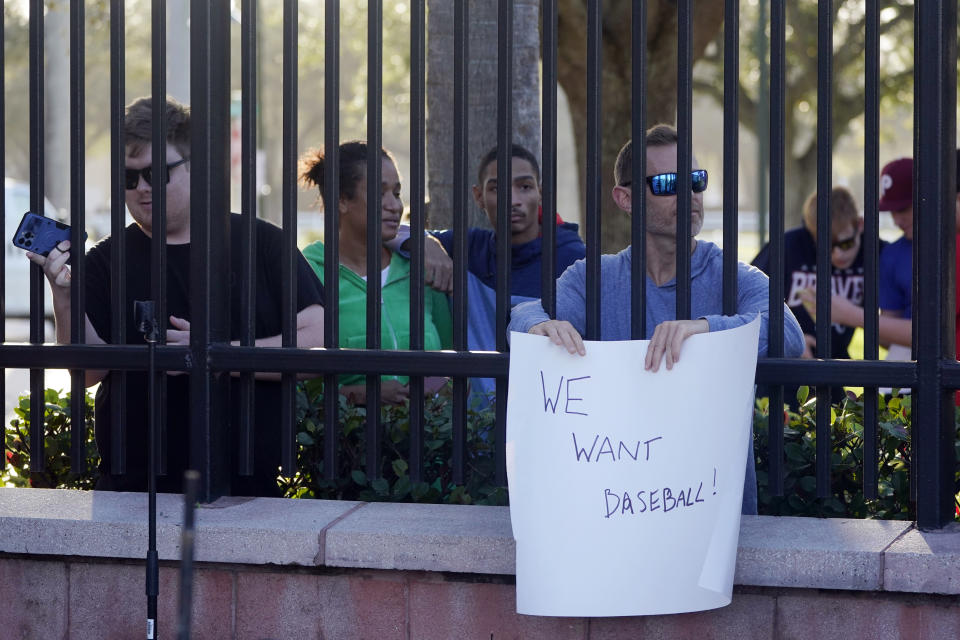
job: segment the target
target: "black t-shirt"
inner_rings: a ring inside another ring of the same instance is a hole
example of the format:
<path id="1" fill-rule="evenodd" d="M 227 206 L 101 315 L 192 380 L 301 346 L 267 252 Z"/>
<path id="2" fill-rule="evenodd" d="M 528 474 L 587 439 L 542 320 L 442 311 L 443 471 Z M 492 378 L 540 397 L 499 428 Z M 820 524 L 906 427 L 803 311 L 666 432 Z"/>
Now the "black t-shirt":
<path id="1" fill-rule="evenodd" d="M 96 398 L 96 441 L 101 456 L 99 489 L 146 491 L 147 449 L 147 414 L 146 373 L 132 371 L 126 375 L 126 474 L 118 475 L 111 472 L 111 395 L 120 385 L 120 376 L 112 373 L 102 382 Z M 232 492 L 236 495 L 278 495 L 275 479 L 279 462 L 280 384 L 275 382 L 258 381 L 255 386 L 254 441 L 254 476 L 245 478 L 233 473 Z M 260 339 L 281 333 L 281 274 L 282 234 L 279 227 L 258 219 L 256 227 L 256 291 L 255 336 Z M 166 376 L 166 475 L 158 477 L 158 491 L 181 492 L 183 471 L 189 468 L 189 445 L 190 405 L 189 376 Z M 144 344 L 144 338 L 137 329 L 133 315 L 134 300 L 151 300 L 150 270 L 151 239 L 134 223 L 124 230 L 126 246 L 124 268 L 126 283 L 124 310 L 126 317 L 126 344 Z M 87 253 L 86 312 L 98 335 L 109 344 L 111 336 L 111 296 L 110 257 L 112 242 L 108 236 Z M 192 279 L 189 245 L 167 245 L 166 314 L 190 320 L 190 283 Z M 241 338 L 242 232 L 240 216 L 233 214 L 231 222 L 230 340 Z M 297 311 L 324 302 L 323 287 L 299 251 L 297 257 Z M 231 385 L 231 435 L 239 425 L 239 384 L 235 377 Z M 238 440 L 230 435 L 231 463 L 235 465 L 240 450 Z M 160 323 L 163 328 L 170 328 L 165 317 Z"/>
<path id="2" fill-rule="evenodd" d="M 784 235 L 784 288 L 787 304 L 795 316 L 805 334 L 816 335 L 816 324 L 801 302 L 799 294 L 803 289 L 816 288 L 816 269 L 817 255 L 814 237 L 804 226 L 787 231 Z M 845 269 L 832 268 L 831 294 L 838 294 L 859 306 L 863 306 L 864 290 L 864 248 L 863 243 L 852 265 Z M 852 327 L 833 324 L 832 329 L 830 357 L 837 359 L 849 359 L 848 347 L 855 331 Z M 769 266 L 769 244 L 763 247 L 752 264 L 771 276 Z M 814 350 L 815 357 L 827 357 L 827 355 Z"/>

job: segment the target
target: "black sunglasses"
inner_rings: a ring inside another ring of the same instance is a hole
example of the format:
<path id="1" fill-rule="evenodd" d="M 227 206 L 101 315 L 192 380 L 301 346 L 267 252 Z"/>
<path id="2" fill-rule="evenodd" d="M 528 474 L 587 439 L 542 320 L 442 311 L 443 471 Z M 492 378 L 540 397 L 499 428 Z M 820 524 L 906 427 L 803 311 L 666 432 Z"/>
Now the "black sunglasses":
<path id="1" fill-rule="evenodd" d="M 141 175 L 147 184 L 152 186 L 152 166 L 147 166 L 140 169 L 125 168 L 125 183 L 126 189 L 131 190 L 136 189 Z M 164 184 L 169 183 L 170 175 L 171 170 L 189 161 L 187 157 L 175 162 L 166 165 L 165 177 Z"/>
<path id="2" fill-rule="evenodd" d="M 857 241 L 857 234 L 847 239 L 832 241 L 832 249 L 840 249 L 841 251 L 845 251 L 849 250 L 855 246 Z"/>

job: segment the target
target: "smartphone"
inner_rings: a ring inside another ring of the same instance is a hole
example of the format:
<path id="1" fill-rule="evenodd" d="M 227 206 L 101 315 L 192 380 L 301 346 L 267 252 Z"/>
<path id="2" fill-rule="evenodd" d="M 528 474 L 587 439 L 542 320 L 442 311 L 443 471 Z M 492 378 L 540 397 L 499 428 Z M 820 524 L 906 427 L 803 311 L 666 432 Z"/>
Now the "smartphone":
<path id="1" fill-rule="evenodd" d="M 31 212 L 26 212 L 23 217 L 13 237 L 14 246 L 45 256 L 62 241 L 70 239 L 71 230 L 69 225 Z"/>

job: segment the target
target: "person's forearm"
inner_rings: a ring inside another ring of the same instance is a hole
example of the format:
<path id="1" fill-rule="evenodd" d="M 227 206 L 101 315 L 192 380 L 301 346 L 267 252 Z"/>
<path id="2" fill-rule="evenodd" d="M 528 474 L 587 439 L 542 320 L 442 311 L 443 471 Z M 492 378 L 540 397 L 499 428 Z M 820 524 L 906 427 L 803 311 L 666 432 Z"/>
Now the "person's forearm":
<path id="1" fill-rule="evenodd" d="M 854 327 L 863 327 L 865 320 L 864 311 L 862 307 L 851 304 L 845 305 L 835 305 L 831 309 L 831 322 L 834 323 Z"/>
<path id="2" fill-rule="evenodd" d="M 297 313 L 296 344 L 298 348 L 311 348 L 323 346 L 324 320 L 324 308 L 318 304 L 313 304 Z M 272 336 L 255 339 L 254 346 L 265 348 L 276 348 L 284 346 L 282 333 Z M 259 380 L 268 380 L 275 381 L 281 379 L 281 374 L 277 372 L 255 372 L 255 378 Z M 312 373 L 299 373 L 297 379 L 308 379 L 318 376 Z M 240 346 L 240 341 L 234 340 L 231 345 Z M 239 376 L 239 372 L 230 372 L 234 376 Z"/>
<path id="3" fill-rule="evenodd" d="M 899 344 L 905 346 L 912 346 L 912 320 L 905 318 L 886 317 L 882 314 L 879 318 L 878 334 L 879 342 L 885 346 L 893 344 Z"/>
<path id="4" fill-rule="evenodd" d="M 69 300 L 54 302 L 54 318 L 56 333 L 56 340 L 58 344 L 71 344 L 72 336 L 71 308 Z M 107 370 L 92 369 L 84 371 L 85 386 L 89 387 L 102 381 L 109 374 Z M 85 315 L 84 319 L 85 344 L 105 344 L 97 333 L 89 319 Z"/>
<path id="5" fill-rule="evenodd" d="M 54 301 L 53 309 L 56 339 L 57 344 L 70 344 L 72 335 L 71 308 L 69 300 L 59 303 Z"/>
<path id="6" fill-rule="evenodd" d="M 912 321 L 907 318 L 894 317 L 886 314 L 881 314 L 878 319 L 878 340 L 884 347 L 893 344 L 908 346 L 912 345 Z M 843 308 L 831 318 L 832 322 L 847 326 L 863 328 L 865 324 L 865 313 L 862 307 L 851 306 L 851 308 Z"/>

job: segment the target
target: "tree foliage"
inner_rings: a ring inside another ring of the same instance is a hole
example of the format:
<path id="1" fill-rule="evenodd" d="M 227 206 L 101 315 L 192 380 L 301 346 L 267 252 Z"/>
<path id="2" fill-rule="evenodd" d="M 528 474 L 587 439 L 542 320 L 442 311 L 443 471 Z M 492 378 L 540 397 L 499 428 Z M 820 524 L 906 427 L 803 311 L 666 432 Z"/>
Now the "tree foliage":
<path id="1" fill-rule="evenodd" d="M 631 82 L 632 2 L 608 1 L 602 3 L 603 16 L 602 33 L 603 42 L 601 130 L 602 142 L 601 158 L 602 250 L 606 252 L 618 251 L 630 243 L 630 219 L 613 204 L 609 195 L 613 186 L 613 168 L 618 151 L 631 135 Z M 675 123 L 677 99 L 677 4 L 668 0 L 647 2 L 647 126 L 660 122 Z M 586 63 L 587 25 L 587 6 L 594 0 L 561 0 L 558 4 L 559 15 L 558 36 L 558 69 L 559 81 L 568 98 L 573 124 L 581 176 L 585 175 L 587 109 Z M 697 2 L 693 17 L 693 59 L 698 59 L 722 27 L 724 3 L 717 1 Z"/>
<path id="2" fill-rule="evenodd" d="M 786 3 L 784 134 L 786 142 L 785 175 L 787 175 L 784 211 L 789 225 L 799 224 L 803 200 L 816 188 L 817 152 L 818 35 L 818 3 L 813 0 Z M 849 132 L 865 111 L 865 11 L 863 3 L 856 0 L 837 0 L 833 6 L 833 81 L 831 135 L 830 145 L 833 150 Z M 894 108 L 912 103 L 913 79 L 913 3 L 906 0 L 895 0 L 886 3 L 880 14 L 879 32 L 881 52 L 879 86 L 881 112 L 889 113 Z M 739 122 L 758 137 L 769 134 L 761 129 L 766 121 L 757 117 L 759 109 L 769 107 L 761 101 L 760 73 L 761 63 L 754 41 L 760 14 L 757 1 L 742 3 L 740 27 Z M 693 90 L 713 98 L 719 106 L 723 105 L 723 63 L 722 36 L 706 48 Z M 910 149 L 904 149 L 901 155 L 910 155 Z"/>
<path id="3" fill-rule="evenodd" d="M 7 146 L 7 174 L 25 180 L 29 174 L 29 29 L 28 16 L 17 3 L 4 3 L 4 32 L 5 88 L 4 92 Z M 108 0 L 94 0 L 85 3 L 85 101 L 86 141 L 90 153 L 105 152 L 109 134 L 110 66 L 110 14 Z M 150 9 L 148 0 L 128 0 L 125 17 L 127 52 L 125 56 L 127 95 L 140 95 L 150 92 Z M 52 11 L 62 11 L 60 4 L 51 4 L 44 15 L 49 19 Z M 44 65 L 69 63 L 46 59 Z"/>
<path id="4" fill-rule="evenodd" d="M 283 3 L 260 2 L 258 11 L 259 147 L 265 151 L 263 215 L 279 219 L 282 177 L 282 43 Z M 6 167 L 7 175 L 25 180 L 29 175 L 29 19 L 19 3 L 4 2 L 4 22 Z M 93 0 L 85 3 L 85 60 L 86 140 L 90 169 L 87 182 L 107 193 L 107 184 L 97 185 L 104 175 L 94 169 L 95 157 L 109 155 L 110 113 L 110 8 L 108 0 Z M 409 143 L 409 50 L 410 4 L 401 0 L 383 1 L 383 139 L 385 147 L 399 150 L 403 159 Z M 322 0 L 302 0 L 298 14 L 298 151 L 323 146 L 324 106 L 324 6 Z M 366 138 L 367 72 L 367 1 L 341 2 L 340 39 L 340 139 Z M 151 9 L 149 0 L 127 0 L 125 7 L 125 103 L 151 92 Z M 239 101 L 241 55 L 239 31 L 242 14 L 237 10 L 232 19 L 231 86 Z M 189 41 L 176 25 L 168 24 L 168 46 L 189 46 Z M 306 209 L 315 206 L 316 193 L 303 194 L 299 207 Z M 54 11 L 67 11 L 64 2 L 50 3 L 45 13 L 48 21 Z M 185 70 L 168 68 L 168 87 L 176 75 Z M 68 64 L 65 60 L 47 60 L 44 64 Z"/>

